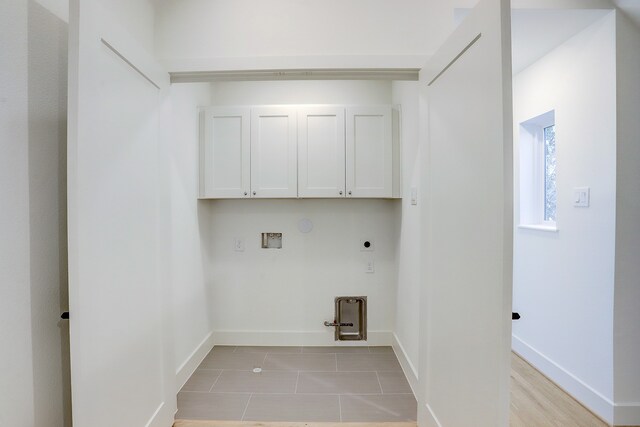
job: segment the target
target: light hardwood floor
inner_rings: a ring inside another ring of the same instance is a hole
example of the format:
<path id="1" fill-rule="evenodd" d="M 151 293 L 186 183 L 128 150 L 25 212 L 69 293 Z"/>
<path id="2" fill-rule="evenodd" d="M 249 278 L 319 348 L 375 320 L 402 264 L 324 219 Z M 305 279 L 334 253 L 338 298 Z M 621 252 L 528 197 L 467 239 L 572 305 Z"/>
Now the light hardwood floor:
<path id="1" fill-rule="evenodd" d="M 517 355 L 512 353 L 510 427 L 607 427 L 608 425 L 594 415 L 551 381 Z"/>
<path id="2" fill-rule="evenodd" d="M 249 422 L 227 421 L 210 422 L 204 421 L 188 421 L 178 420 L 173 427 L 416 427 L 416 422 L 396 422 L 374 423 L 329 423 L 325 422 L 317 423 L 293 422 Z"/>
<path id="3" fill-rule="evenodd" d="M 512 357 L 511 380 L 511 396 L 510 423 L 511 427 L 607 427 L 607 424 L 594 415 L 565 392 L 517 355 L 513 353 Z M 416 427 L 415 423 L 410 422 L 388 423 L 312 423 L 298 422 L 290 423 L 274 422 L 203 421 L 193 421 L 177 420 L 173 427 Z"/>

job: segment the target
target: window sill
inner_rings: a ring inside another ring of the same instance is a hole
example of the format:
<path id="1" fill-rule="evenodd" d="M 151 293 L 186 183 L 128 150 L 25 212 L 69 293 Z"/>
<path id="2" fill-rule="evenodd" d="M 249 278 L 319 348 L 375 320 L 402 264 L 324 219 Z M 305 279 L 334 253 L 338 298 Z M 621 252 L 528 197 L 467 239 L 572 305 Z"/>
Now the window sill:
<path id="1" fill-rule="evenodd" d="M 517 226 L 519 227 L 517 228 L 523 229 L 527 229 L 540 231 L 551 232 L 557 232 L 559 231 L 557 227 L 555 226 L 548 225 L 528 224 L 522 224 Z"/>

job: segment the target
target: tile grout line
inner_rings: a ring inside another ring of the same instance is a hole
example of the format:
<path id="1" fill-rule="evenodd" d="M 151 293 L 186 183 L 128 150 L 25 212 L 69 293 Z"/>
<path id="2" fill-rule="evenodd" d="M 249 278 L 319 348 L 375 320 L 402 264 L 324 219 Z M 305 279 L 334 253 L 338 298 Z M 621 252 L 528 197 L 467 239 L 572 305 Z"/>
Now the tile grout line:
<path id="1" fill-rule="evenodd" d="M 269 353 L 267 352 L 266 352 L 262 361 L 262 363 L 260 367 L 262 369 L 265 364 L 267 357 Z"/>
<path id="2" fill-rule="evenodd" d="M 195 394 L 206 393 L 216 393 L 231 395 L 236 394 L 249 395 L 248 399 L 239 421 L 244 421 L 247 413 L 250 402 L 255 394 L 264 395 L 289 395 L 291 396 L 300 394 L 302 396 L 324 396 L 337 395 L 339 402 L 339 419 L 342 424 L 345 415 L 343 414 L 343 410 L 341 399 L 342 395 L 349 396 L 355 396 L 362 395 L 363 399 L 366 396 L 390 396 L 394 395 L 405 396 L 413 396 L 413 393 L 404 393 L 400 392 L 384 393 L 379 372 L 397 372 L 391 368 L 382 370 L 374 369 L 363 371 L 344 371 L 351 373 L 375 373 L 380 392 L 370 393 L 329 393 L 299 392 L 299 380 L 301 372 L 314 372 L 330 374 L 332 373 L 340 375 L 338 360 L 338 356 L 342 353 L 333 353 L 335 364 L 335 371 L 312 370 L 310 371 L 298 369 L 294 371 L 286 369 L 276 369 L 272 371 L 276 373 L 296 372 L 296 381 L 293 394 L 282 392 L 271 393 L 267 391 L 258 392 L 252 391 L 223 392 L 214 391 L 215 386 L 225 371 L 231 371 L 246 372 L 246 369 L 224 369 L 210 368 L 220 371 L 215 379 L 209 391 L 196 392 L 186 392 Z M 272 352 L 265 352 L 262 361 L 264 366 L 268 357 L 273 354 L 280 355 Z M 368 347 L 369 355 L 372 348 Z M 236 346 L 234 353 L 238 348 Z"/>
<path id="3" fill-rule="evenodd" d="M 245 416 L 249 405 L 252 397 L 253 397 L 253 393 L 252 392 L 248 400 L 242 415 L 240 419 L 240 421 L 244 421 L 244 418 Z"/>
<path id="4" fill-rule="evenodd" d="M 181 391 L 180 393 L 210 394 L 229 394 L 233 395 L 244 394 L 273 395 L 290 395 L 295 394 L 288 392 L 268 392 L 260 391 L 256 392 L 248 391 L 216 391 L 212 392 L 202 391 Z M 296 394 L 307 396 L 331 396 L 335 395 L 354 396 L 362 395 L 363 396 L 380 396 L 380 393 L 354 392 L 350 393 L 346 392 L 342 393 L 332 392 L 299 392 Z M 413 396 L 413 393 L 407 392 L 395 392 L 391 393 L 384 393 L 385 396 L 401 395 L 402 396 Z"/>
<path id="5" fill-rule="evenodd" d="M 270 393 L 260 392 L 254 393 L 251 391 L 216 391 L 209 393 L 210 392 L 200 391 L 190 391 L 188 392 L 182 392 L 185 393 L 208 394 L 219 395 L 237 395 L 258 394 L 288 394 L 286 393 Z"/>
<path id="6" fill-rule="evenodd" d="M 300 372 L 319 373 L 335 373 L 337 370 L 323 370 L 301 369 L 263 369 L 262 372 L 274 372 L 278 373 L 289 372 L 295 372 L 302 371 Z M 232 372 L 251 372 L 253 368 L 247 368 L 243 369 L 235 368 L 226 368 L 220 367 L 216 368 L 204 369 L 208 371 L 217 370 L 222 370 Z M 358 370 L 340 371 L 338 372 L 353 373 L 372 373 L 377 371 L 374 369 L 370 369 L 366 370 Z M 379 370 L 379 372 L 398 373 L 402 371 L 396 370 Z"/>
<path id="7" fill-rule="evenodd" d="M 224 369 L 222 369 L 216 378 L 209 390 L 208 393 L 211 393 L 214 387 L 218 381 L 224 371 Z"/>
<path id="8" fill-rule="evenodd" d="M 380 389 L 380 394 L 384 394 L 381 383 L 379 376 L 378 371 L 375 371 L 378 382 Z"/>

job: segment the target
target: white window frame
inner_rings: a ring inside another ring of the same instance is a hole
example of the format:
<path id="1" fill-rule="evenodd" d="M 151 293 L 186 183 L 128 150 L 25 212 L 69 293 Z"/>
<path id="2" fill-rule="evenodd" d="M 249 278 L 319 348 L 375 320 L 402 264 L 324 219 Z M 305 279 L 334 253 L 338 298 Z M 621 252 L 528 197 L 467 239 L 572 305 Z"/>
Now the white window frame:
<path id="1" fill-rule="evenodd" d="M 520 210 L 519 227 L 535 229 L 546 231 L 557 231 L 557 221 L 545 221 L 545 184 L 546 180 L 545 159 L 545 150 L 544 129 L 550 126 L 555 126 L 555 110 L 552 110 L 520 123 L 519 129 L 519 169 L 520 173 L 519 180 L 519 188 Z"/>

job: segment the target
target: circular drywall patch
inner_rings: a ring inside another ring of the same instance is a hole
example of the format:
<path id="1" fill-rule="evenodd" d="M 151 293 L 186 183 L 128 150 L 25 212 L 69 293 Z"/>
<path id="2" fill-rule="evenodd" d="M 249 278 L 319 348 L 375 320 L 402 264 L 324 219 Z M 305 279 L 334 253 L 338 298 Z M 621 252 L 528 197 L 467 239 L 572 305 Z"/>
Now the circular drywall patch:
<path id="1" fill-rule="evenodd" d="M 304 218 L 298 222 L 298 228 L 300 232 L 304 233 L 308 233 L 312 231 L 313 227 L 313 224 L 310 219 Z"/>

